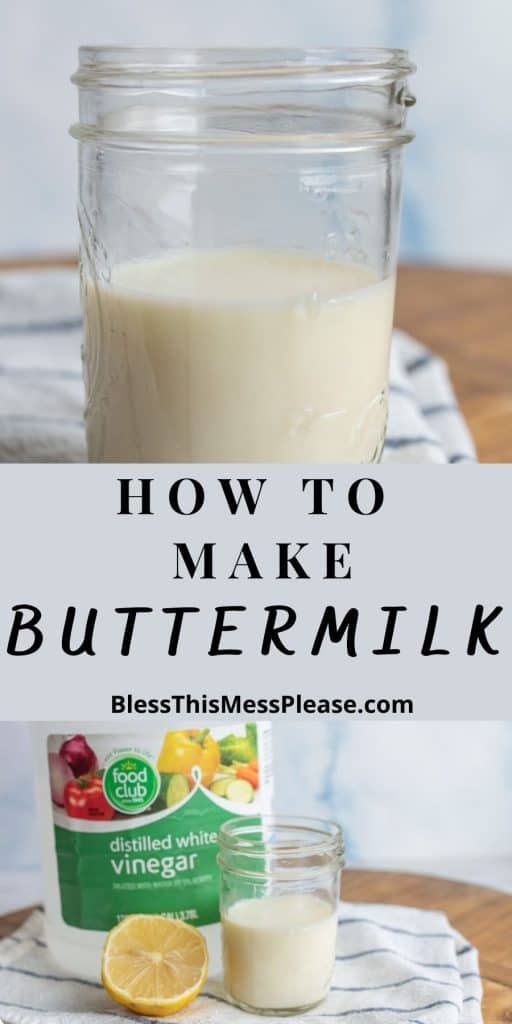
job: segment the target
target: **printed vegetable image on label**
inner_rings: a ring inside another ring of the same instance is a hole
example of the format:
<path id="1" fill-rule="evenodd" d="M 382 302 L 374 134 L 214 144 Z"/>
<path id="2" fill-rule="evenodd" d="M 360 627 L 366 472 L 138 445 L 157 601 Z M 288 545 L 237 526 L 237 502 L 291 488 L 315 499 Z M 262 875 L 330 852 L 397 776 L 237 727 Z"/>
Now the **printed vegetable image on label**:
<path id="1" fill-rule="evenodd" d="M 219 827 L 228 818 L 271 811 L 270 729 L 264 724 L 248 723 L 240 726 L 173 730 L 157 735 L 48 736 L 48 757 L 62 918 L 65 923 L 78 928 L 105 931 L 129 913 L 159 913 L 203 926 L 219 921 L 217 852 Z"/>

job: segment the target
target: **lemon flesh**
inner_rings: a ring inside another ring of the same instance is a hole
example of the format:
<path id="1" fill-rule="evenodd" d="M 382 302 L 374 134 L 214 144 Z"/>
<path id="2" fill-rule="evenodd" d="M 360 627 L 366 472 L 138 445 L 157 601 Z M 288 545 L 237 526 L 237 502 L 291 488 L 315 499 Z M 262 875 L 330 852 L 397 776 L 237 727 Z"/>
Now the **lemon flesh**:
<path id="1" fill-rule="evenodd" d="M 184 922 L 155 915 L 129 915 L 110 931 L 105 942 L 102 961 L 102 981 L 109 995 L 124 1007 L 138 1014 L 163 1016 L 174 1013 L 186 1006 L 198 995 L 206 980 L 208 968 L 208 954 L 205 940 L 198 930 Z"/>

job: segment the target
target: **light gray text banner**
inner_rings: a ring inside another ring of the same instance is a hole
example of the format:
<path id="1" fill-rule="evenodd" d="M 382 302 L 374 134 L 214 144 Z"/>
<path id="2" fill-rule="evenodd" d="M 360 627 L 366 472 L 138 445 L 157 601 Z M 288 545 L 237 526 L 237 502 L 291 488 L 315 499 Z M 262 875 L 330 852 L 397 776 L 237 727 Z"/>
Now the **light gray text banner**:
<path id="1" fill-rule="evenodd" d="M 512 719 L 510 577 L 512 468 L 495 466 L 428 467 L 424 466 L 349 467 L 337 466 L 31 466 L 1 467 L 0 616 L 1 717 L 5 719 L 110 719 L 113 695 L 160 702 L 178 694 L 210 699 L 225 695 L 264 700 L 284 696 L 356 702 L 349 714 L 389 721 L 397 718 L 366 709 L 367 699 L 411 700 L 415 712 L 401 719 Z M 242 498 L 237 514 L 231 512 L 225 490 L 239 498 L 238 479 L 248 479 L 253 496 L 259 495 L 255 513 L 250 515 Z M 323 486 L 323 514 L 313 514 L 313 485 L 302 483 L 307 478 L 333 480 Z M 120 479 L 130 479 L 131 515 L 120 515 Z M 79 649 L 89 616 L 89 653 L 71 654 L 63 650 L 63 632 L 69 624 L 64 647 Z M 140 514 L 141 477 L 152 481 L 146 488 L 151 514 Z M 371 516 L 365 514 L 378 496 L 383 489 L 383 506 Z M 368 477 L 378 483 L 355 486 L 355 481 Z"/>

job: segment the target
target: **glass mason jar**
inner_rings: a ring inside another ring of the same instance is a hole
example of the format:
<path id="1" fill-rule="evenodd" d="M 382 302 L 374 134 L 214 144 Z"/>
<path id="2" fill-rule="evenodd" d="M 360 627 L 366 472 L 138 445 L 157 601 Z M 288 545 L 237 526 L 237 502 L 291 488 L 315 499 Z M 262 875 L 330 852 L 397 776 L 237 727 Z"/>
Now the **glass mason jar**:
<path id="1" fill-rule="evenodd" d="M 252 818 L 230 819 L 222 825 L 219 834 L 220 898 L 224 983 L 226 997 L 244 1009 L 263 1014 L 291 1014 L 303 1011 L 319 1003 L 328 992 L 334 967 L 338 917 L 337 913 L 344 848 L 341 828 L 335 823 L 312 818 L 261 816 Z"/>
<path id="2" fill-rule="evenodd" d="M 414 68 L 403 50 L 184 50 L 83 47 L 74 81 L 80 88 L 80 122 L 70 130 L 79 141 L 79 216 L 81 231 L 81 275 L 85 325 L 84 362 L 88 456 L 92 462 L 372 462 L 380 458 L 386 426 L 388 363 L 393 313 L 403 145 L 413 137 L 405 126 L 406 108 L 411 102 L 406 78 Z"/>

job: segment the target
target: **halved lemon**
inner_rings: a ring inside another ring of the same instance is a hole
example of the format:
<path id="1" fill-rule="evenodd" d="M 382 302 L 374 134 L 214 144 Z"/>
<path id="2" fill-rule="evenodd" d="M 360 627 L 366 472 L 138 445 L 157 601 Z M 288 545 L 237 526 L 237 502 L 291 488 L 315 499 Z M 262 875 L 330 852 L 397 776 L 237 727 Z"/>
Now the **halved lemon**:
<path id="1" fill-rule="evenodd" d="M 127 916 L 109 932 L 104 947 L 102 961 L 102 981 L 110 996 L 126 1008 L 137 1014 L 163 1016 L 174 1013 L 186 1006 L 198 995 L 207 977 L 208 955 L 206 943 L 199 930 L 184 922 L 155 915 L 142 914 Z"/>

